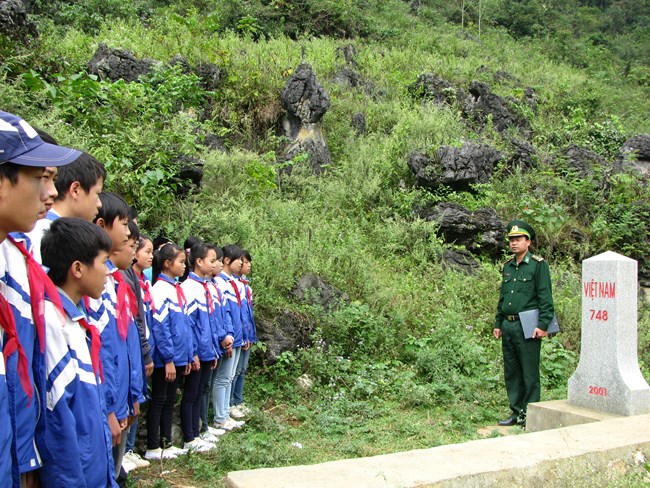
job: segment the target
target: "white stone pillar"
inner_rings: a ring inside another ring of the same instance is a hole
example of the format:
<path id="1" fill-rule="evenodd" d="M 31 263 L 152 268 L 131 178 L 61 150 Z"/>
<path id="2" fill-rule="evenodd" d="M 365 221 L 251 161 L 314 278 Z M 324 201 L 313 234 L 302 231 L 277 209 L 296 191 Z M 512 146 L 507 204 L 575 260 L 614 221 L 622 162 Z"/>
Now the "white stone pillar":
<path id="1" fill-rule="evenodd" d="M 580 406 L 621 415 L 634 415 L 650 413 L 650 388 L 639 370 L 637 348 L 637 261 L 609 251 L 583 261 L 582 270 L 582 314 L 581 347 L 579 365 L 568 384 L 568 403 Z"/>

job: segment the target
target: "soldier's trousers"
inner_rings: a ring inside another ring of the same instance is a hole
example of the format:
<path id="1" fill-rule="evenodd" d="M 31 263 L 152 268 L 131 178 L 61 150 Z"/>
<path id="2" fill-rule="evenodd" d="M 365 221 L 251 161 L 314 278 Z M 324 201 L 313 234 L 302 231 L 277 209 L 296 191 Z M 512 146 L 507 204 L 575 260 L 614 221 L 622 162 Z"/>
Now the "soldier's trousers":
<path id="1" fill-rule="evenodd" d="M 504 320 L 501 327 L 502 335 L 502 347 L 504 362 L 504 376 L 507 394 L 513 415 L 520 417 L 525 416 L 528 403 L 540 401 L 540 376 L 539 369 L 541 345 L 541 339 L 525 339 L 520 321 L 511 322 Z"/>

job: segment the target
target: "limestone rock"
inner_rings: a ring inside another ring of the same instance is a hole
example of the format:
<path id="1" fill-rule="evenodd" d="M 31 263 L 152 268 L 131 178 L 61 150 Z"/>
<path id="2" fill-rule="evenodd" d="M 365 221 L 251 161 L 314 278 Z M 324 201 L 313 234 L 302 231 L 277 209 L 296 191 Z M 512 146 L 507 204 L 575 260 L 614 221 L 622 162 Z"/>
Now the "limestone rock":
<path id="1" fill-rule="evenodd" d="M 149 73 L 156 61 L 149 59 L 138 60 L 132 53 L 124 49 L 118 48 L 109 48 L 106 44 L 101 43 L 88 65 L 89 72 L 98 76 L 102 79 L 108 79 L 114 81 L 122 79 L 126 82 L 132 82 L 137 81 L 140 76 Z"/>
<path id="2" fill-rule="evenodd" d="M 619 151 L 617 159 L 617 164 L 618 168 L 631 167 L 635 168 L 643 174 L 650 175 L 650 134 L 641 134 L 633 137 L 626 141 Z"/>
<path id="3" fill-rule="evenodd" d="M 485 254 L 495 259 L 500 257 L 506 246 L 505 233 L 505 223 L 499 218 L 494 209 L 488 208 L 480 209 L 473 212 L 458 204 L 449 202 L 443 202 L 432 207 L 416 209 L 416 214 L 428 221 L 435 222 L 437 226 L 437 231 L 444 239 L 446 243 L 463 246 L 468 251 L 475 255 Z M 459 261 L 464 259 L 458 256 Z"/>
<path id="4" fill-rule="evenodd" d="M 360 112 L 355 112 L 352 117 L 352 125 L 354 129 L 357 136 L 365 135 L 367 132 L 367 128 L 366 117 L 364 113 Z"/>
<path id="5" fill-rule="evenodd" d="M 529 134 L 531 130 L 528 120 L 511 109 L 503 98 L 491 92 L 490 87 L 485 83 L 476 81 L 472 81 L 469 88 L 469 92 L 474 97 L 474 102 L 471 108 L 466 115 L 482 125 L 486 124 L 490 116 L 494 126 L 497 131 L 502 132 L 511 127 L 516 127 L 521 129 L 525 134 Z"/>
<path id="6" fill-rule="evenodd" d="M 583 178 L 593 173 L 593 168 L 598 166 L 603 167 L 607 165 L 607 161 L 601 156 L 587 148 L 578 146 L 571 144 L 564 151 L 564 157 L 568 166 L 571 171 L 575 172 L 579 177 Z"/>
<path id="7" fill-rule="evenodd" d="M 311 344 L 311 338 L 315 325 L 309 317 L 293 311 L 287 310 L 283 310 L 280 316 L 272 320 L 267 319 L 263 316 L 256 317 L 257 334 L 259 339 L 266 345 L 266 350 L 263 354 L 266 361 L 271 364 L 277 363 L 277 359 L 284 351 L 295 351 L 300 347 L 309 347 Z"/>
<path id="8" fill-rule="evenodd" d="M 311 273 L 307 273 L 299 279 L 292 293 L 298 300 L 304 301 L 312 305 L 320 305 L 327 313 L 338 307 L 340 303 L 349 303 L 349 299 L 348 295 L 330 284 L 316 274 Z"/>
<path id="9" fill-rule="evenodd" d="M 461 272 L 471 275 L 475 274 L 480 268 L 478 261 L 476 261 L 470 252 L 462 250 L 445 250 L 442 257 L 444 265 Z"/>
<path id="10" fill-rule="evenodd" d="M 459 148 L 452 146 L 443 146 L 438 149 L 434 158 L 430 158 L 419 152 L 412 153 L 409 157 L 408 165 L 415 176 L 417 186 L 435 189 L 442 185 L 446 185 L 456 190 L 466 191 L 471 189 L 470 185 L 476 183 L 485 183 L 491 178 L 495 164 L 504 157 L 500 152 L 488 145 L 468 143 Z"/>
<path id="11" fill-rule="evenodd" d="M 35 24 L 27 18 L 27 10 L 25 4 L 20 0 L 0 0 L 0 34 L 10 39 L 20 41 L 26 44 L 32 38 L 38 37 Z"/>
<path id="12" fill-rule="evenodd" d="M 322 128 L 321 119 L 329 107 L 330 100 L 328 94 L 318 82 L 310 64 L 304 63 L 298 67 L 285 86 L 281 96 L 281 103 L 287 114 L 281 121 L 281 131 L 291 141 L 281 157 L 280 162 L 288 161 L 303 153 L 309 154 L 309 167 L 316 174 L 322 173 L 324 167 L 331 163 L 331 157 Z M 288 167 L 288 172 L 292 169 Z"/>

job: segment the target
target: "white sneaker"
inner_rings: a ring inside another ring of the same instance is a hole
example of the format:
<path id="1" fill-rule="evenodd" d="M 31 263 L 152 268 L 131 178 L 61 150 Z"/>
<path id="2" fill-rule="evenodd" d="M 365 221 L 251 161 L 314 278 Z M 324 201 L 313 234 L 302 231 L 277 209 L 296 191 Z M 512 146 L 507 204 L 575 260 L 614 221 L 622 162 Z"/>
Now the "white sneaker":
<path id="1" fill-rule="evenodd" d="M 167 449 L 163 451 L 160 447 L 156 449 L 151 449 L 147 450 L 144 457 L 148 460 L 174 459 L 178 456 L 167 450 Z"/>
<path id="2" fill-rule="evenodd" d="M 175 455 L 175 457 L 176 457 L 187 454 L 187 449 L 183 449 L 173 446 L 171 446 L 168 448 L 164 450 Z"/>
<path id="3" fill-rule="evenodd" d="M 125 459 L 123 459 L 122 464 L 122 468 L 127 474 L 131 471 L 135 470 L 136 469 L 136 465 L 133 463 Z"/>
<path id="4" fill-rule="evenodd" d="M 136 468 L 146 467 L 150 465 L 150 462 L 141 458 L 140 456 L 132 451 L 127 451 L 125 454 L 123 459 L 135 465 Z"/>
<path id="5" fill-rule="evenodd" d="M 226 432 L 224 429 L 220 428 L 216 428 L 208 426 L 208 433 L 213 436 L 220 436 L 225 434 Z"/>
<path id="6" fill-rule="evenodd" d="M 241 420 L 235 420 L 232 418 L 230 418 L 226 420 L 228 420 L 232 421 L 235 425 L 235 428 L 241 428 L 244 424 L 245 426 L 245 421 Z"/>
<path id="7" fill-rule="evenodd" d="M 215 427 L 221 429 L 225 431 L 230 431 L 236 428 L 239 428 L 240 426 L 237 422 L 229 418 L 224 421 L 220 423 L 214 423 Z"/>
<path id="8" fill-rule="evenodd" d="M 206 452 L 216 447 L 212 444 L 203 442 L 200 438 L 196 438 L 190 442 L 185 442 L 184 449 L 188 451 L 199 452 Z"/>
<path id="9" fill-rule="evenodd" d="M 237 406 L 233 406 L 231 407 L 230 408 L 230 414 L 231 418 L 236 419 L 240 419 L 246 416 L 245 415 L 245 414 L 239 410 Z"/>
<path id="10" fill-rule="evenodd" d="M 243 404 L 236 405 L 237 409 L 242 413 L 245 415 L 250 415 L 252 411 L 249 407 L 242 403 Z"/>
<path id="11" fill-rule="evenodd" d="M 205 433 L 200 434 L 200 439 L 205 442 L 211 443 L 216 445 L 216 444 L 219 440 L 219 438 L 210 434 L 209 432 L 205 432 Z"/>

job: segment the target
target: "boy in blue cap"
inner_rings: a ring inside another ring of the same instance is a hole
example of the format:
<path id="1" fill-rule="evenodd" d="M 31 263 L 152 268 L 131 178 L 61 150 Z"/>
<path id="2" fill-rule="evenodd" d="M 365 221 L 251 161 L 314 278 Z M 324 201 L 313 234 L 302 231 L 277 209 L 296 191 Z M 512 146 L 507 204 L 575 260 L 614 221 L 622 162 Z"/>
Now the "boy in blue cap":
<path id="1" fill-rule="evenodd" d="M 525 417 L 528 403 L 540 401 L 540 380 L 539 365 L 541 342 L 554 316 L 554 310 L 549 265 L 542 257 L 532 254 L 529 249 L 532 241 L 535 237 L 535 230 L 523 220 L 513 220 L 506 226 L 510 249 L 515 255 L 504 264 L 502 274 L 502 281 L 493 334 L 495 338 L 502 340 L 502 348 L 504 360 L 504 378 L 511 411 L 510 417 L 497 423 L 502 426 L 525 425 Z M 525 339 L 519 313 L 535 309 L 539 310 L 539 322 L 530 339 Z"/>
<path id="2" fill-rule="evenodd" d="M 41 455 L 34 446 L 37 433 L 38 412 L 45 408 L 44 335 L 44 297 L 59 299 L 55 288 L 40 266 L 35 264 L 24 243 L 14 240 L 9 232 L 30 232 L 38 219 L 44 217 L 46 212 L 45 202 L 56 192 L 52 176 L 59 167 L 70 163 L 79 157 L 80 151 L 44 142 L 33 127 L 21 118 L 0 110 L 0 241 L 4 241 L 0 255 L 0 319 L 4 331 L 3 354 L 6 367 L 6 383 L 0 377 L 0 441 L 7 441 L 7 424 L 12 425 L 10 441 L 1 445 L 11 445 L 11 450 L 4 449 L 0 457 L 0 479 L 13 481 L 14 486 L 31 486 L 38 482 L 37 470 L 41 467 Z M 4 458 L 11 452 L 11 475 L 7 478 Z M 2 412 L 5 400 L 8 411 Z M 6 396 L 1 390 L 6 387 Z"/>

